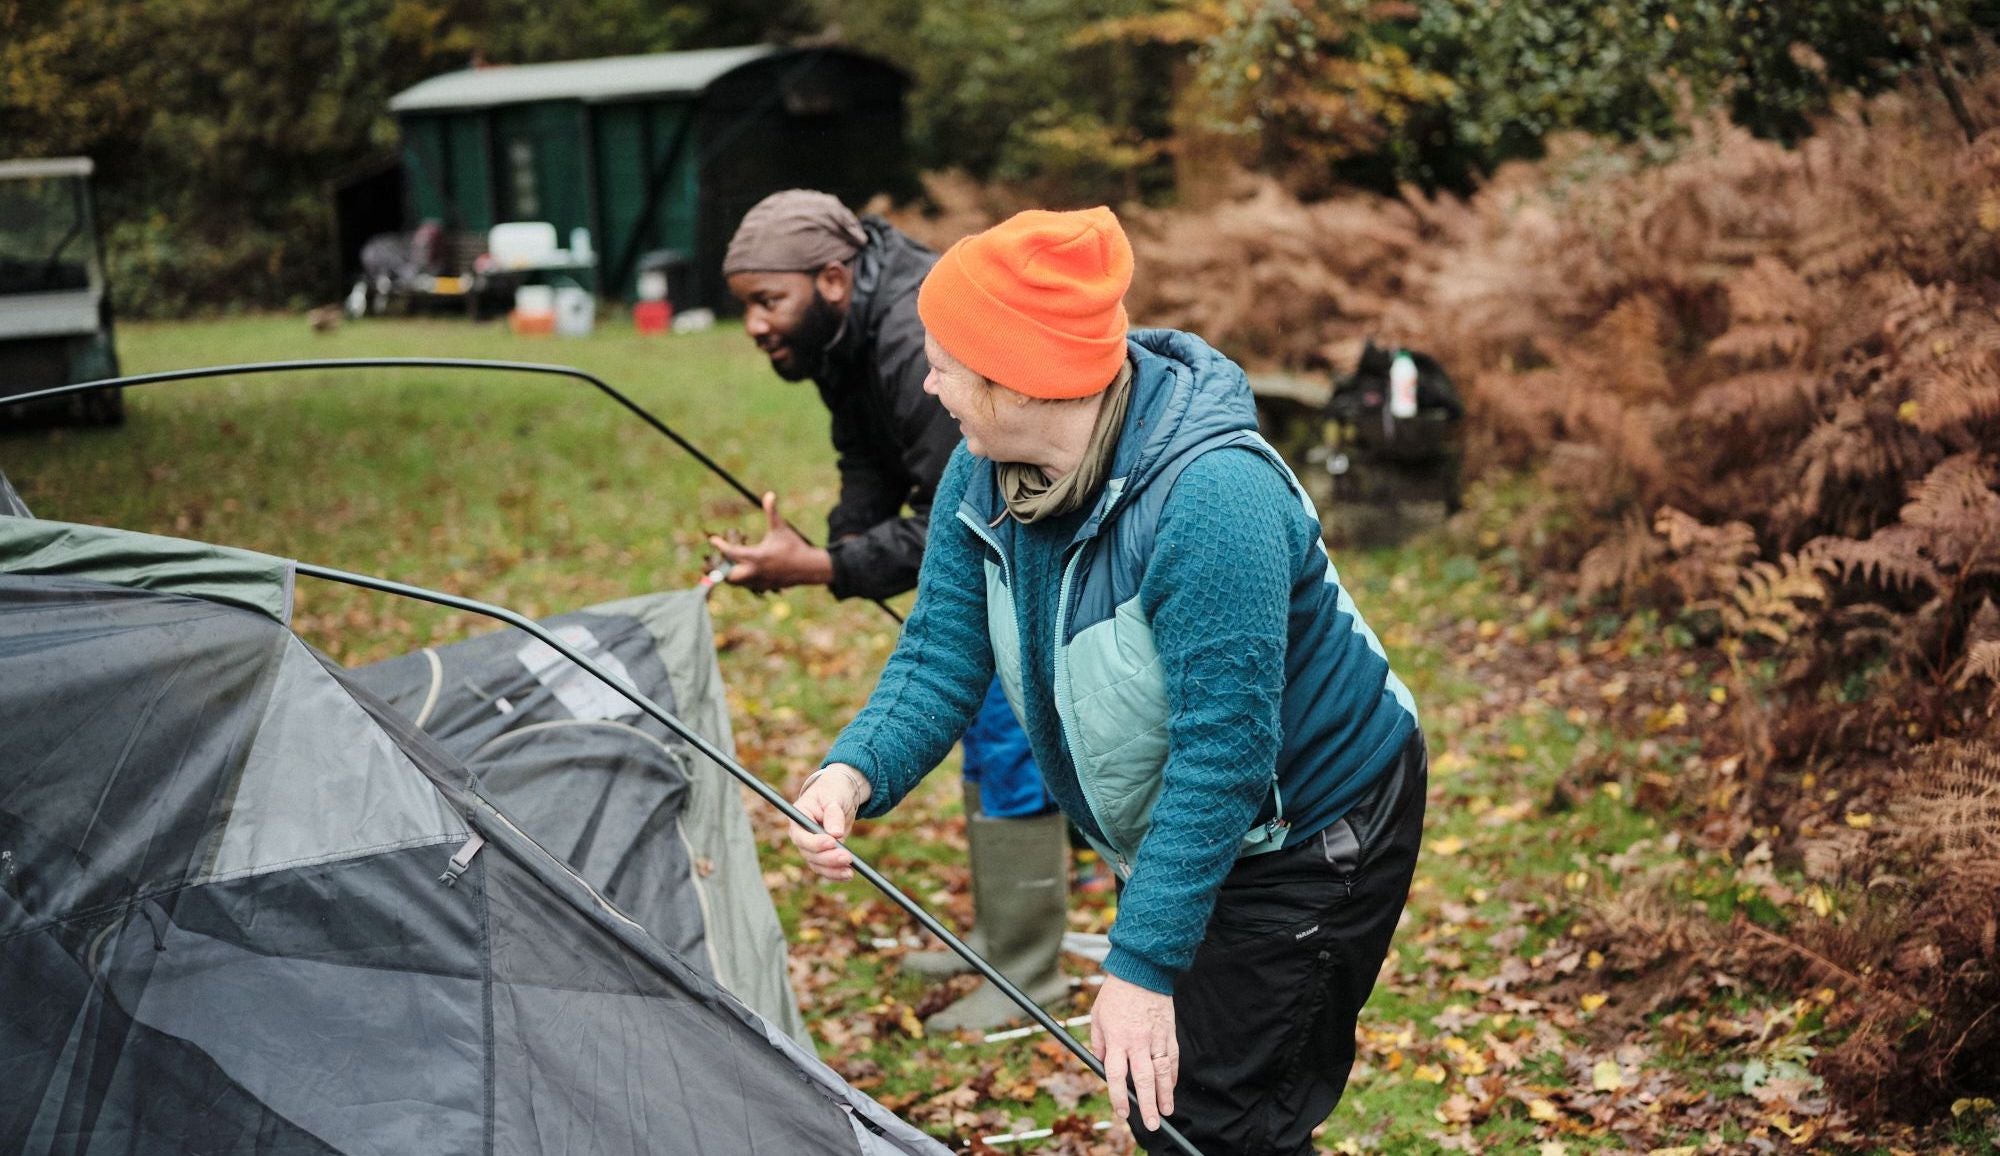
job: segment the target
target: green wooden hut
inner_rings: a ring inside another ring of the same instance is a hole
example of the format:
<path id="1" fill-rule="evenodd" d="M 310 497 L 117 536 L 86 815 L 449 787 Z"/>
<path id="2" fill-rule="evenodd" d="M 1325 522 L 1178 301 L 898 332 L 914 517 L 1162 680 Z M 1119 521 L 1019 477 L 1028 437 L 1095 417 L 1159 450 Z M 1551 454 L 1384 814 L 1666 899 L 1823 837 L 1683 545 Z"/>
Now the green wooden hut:
<path id="1" fill-rule="evenodd" d="M 433 77 L 395 96 L 389 104 L 401 127 L 404 194 L 409 221 L 438 220 L 449 230 L 478 233 L 501 221 L 548 220 L 566 242 L 575 227 L 589 228 L 602 296 L 630 299 L 643 255 L 676 250 L 687 264 L 675 287 L 676 308 L 730 306 L 719 272 L 722 252 L 741 215 L 763 195 L 791 186 L 824 189 L 857 206 L 878 192 L 906 193 L 911 181 L 904 132 L 905 73 L 878 59 L 837 47 L 786 48 L 760 45 L 531 65 L 474 68 Z"/>

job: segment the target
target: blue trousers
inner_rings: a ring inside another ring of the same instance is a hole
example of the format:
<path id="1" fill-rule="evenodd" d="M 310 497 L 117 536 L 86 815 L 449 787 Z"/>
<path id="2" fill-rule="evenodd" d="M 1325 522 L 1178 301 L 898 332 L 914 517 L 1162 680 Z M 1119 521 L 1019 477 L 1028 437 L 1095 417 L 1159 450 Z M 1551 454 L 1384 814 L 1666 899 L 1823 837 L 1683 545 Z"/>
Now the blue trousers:
<path id="1" fill-rule="evenodd" d="M 962 737 L 964 776 L 978 786 L 981 810 L 990 818 L 1020 818 L 1037 816 L 1054 810 L 1057 806 L 1045 786 L 1029 747 L 1029 741 L 995 678 L 982 705 Z"/>

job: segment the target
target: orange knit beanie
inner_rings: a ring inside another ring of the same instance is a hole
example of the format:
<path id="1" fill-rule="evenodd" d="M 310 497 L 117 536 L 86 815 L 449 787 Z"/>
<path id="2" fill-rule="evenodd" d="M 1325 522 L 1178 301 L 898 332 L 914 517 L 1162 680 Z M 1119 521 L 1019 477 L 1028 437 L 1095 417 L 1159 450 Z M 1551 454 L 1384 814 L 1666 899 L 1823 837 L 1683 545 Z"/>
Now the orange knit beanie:
<path id="1" fill-rule="evenodd" d="M 927 330 L 948 353 L 985 378 L 1020 393 L 1050 399 L 1087 397 L 1109 386 L 1125 357 L 1128 322 L 1123 300 L 1133 274 L 1133 253 L 1118 220 L 1107 207 L 1067 212 L 1027 210 L 983 232 L 960 240 L 944 253 L 921 286 L 917 308 Z"/>

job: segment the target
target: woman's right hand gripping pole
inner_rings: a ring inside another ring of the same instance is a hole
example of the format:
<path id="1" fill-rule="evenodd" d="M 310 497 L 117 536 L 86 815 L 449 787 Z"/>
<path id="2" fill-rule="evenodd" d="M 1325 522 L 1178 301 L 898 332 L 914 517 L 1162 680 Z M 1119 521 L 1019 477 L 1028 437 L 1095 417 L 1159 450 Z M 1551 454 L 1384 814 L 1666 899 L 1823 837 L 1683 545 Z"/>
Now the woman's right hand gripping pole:
<path id="1" fill-rule="evenodd" d="M 872 796 L 872 785 L 858 769 L 843 763 L 830 763 L 809 777 L 794 803 L 798 809 L 821 826 L 826 833 L 816 834 L 795 823 L 789 825 L 790 838 L 814 873 L 828 880 L 843 881 L 853 878 L 853 856 L 842 844 L 851 831 L 858 809 Z"/>

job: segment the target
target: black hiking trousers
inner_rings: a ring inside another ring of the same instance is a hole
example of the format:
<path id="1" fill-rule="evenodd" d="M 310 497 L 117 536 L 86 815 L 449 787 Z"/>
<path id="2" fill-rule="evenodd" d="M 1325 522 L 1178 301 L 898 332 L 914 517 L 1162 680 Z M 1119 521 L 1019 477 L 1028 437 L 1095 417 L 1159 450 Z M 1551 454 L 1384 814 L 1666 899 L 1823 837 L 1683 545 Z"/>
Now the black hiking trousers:
<path id="1" fill-rule="evenodd" d="M 1182 1063 L 1170 1122 L 1208 1156 L 1286 1156 L 1313 1152 L 1311 1134 L 1340 1101 L 1354 1060 L 1356 1020 L 1374 985 L 1408 894 L 1418 854 L 1427 782 L 1427 755 L 1421 730 L 1406 743 L 1395 762 L 1340 821 L 1277 852 L 1244 859 L 1225 877 L 1210 924 L 1192 965 L 1177 981 L 1173 999 Z M 1162 1133 L 1146 1130 L 1134 1109 L 1130 1119 L 1140 1143 L 1149 1153 L 1179 1153 L 1179 1147 Z"/>

